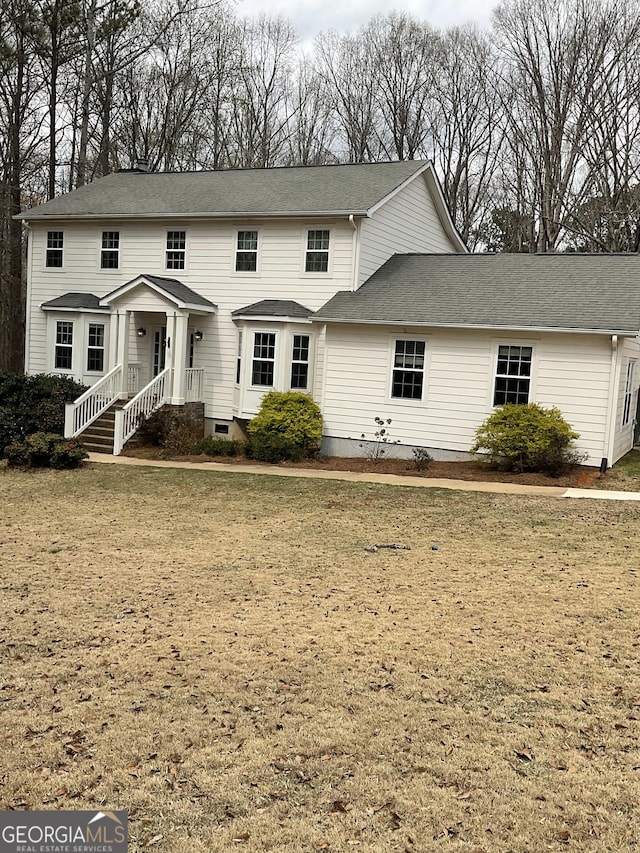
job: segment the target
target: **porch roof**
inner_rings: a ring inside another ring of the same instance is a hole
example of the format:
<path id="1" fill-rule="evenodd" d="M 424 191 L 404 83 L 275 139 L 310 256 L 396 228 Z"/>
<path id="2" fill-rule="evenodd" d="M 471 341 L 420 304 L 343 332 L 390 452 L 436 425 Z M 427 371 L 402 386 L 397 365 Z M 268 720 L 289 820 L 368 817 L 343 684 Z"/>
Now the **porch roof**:
<path id="1" fill-rule="evenodd" d="M 215 313 L 217 306 L 209 300 L 196 292 L 180 281 L 176 279 L 144 273 L 115 289 L 100 300 L 100 305 L 109 307 L 111 303 L 121 298 L 131 291 L 140 286 L 146 286 L 175 304 L 178 308 L 189 309 L 206 313 Z"/>

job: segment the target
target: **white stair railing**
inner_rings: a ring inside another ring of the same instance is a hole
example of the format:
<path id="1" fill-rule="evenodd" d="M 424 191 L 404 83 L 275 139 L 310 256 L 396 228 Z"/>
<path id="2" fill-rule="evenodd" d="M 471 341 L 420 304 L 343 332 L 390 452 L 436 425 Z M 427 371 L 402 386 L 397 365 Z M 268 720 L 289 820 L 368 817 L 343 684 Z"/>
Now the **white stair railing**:
<path id="1" fill-rule="evenodd" d="M 64 435 L 68 438 L 75 437 L 81 433 L 119 398 L 123 390 L 122 385 L 122 365 L 117 365 L 73 402 L 65 404 L 65 422 Z"/>
<path id="2" fill-rule="evenodd" d="M 160 373 L 120 410 L 115 411 L 114 455 L 119 455 L 125 444 L 147 417 L 166 403 L 167 403 L 170 395 L 171 385 L 170 379 L 173 368 L 167 367 Z"/>
<path id="3" fill-rule="evenodd" d="M 204 369 L 200 368 L 186 368 L 185 391 L 185 402 L 201 402 L 203 398 Z"/>

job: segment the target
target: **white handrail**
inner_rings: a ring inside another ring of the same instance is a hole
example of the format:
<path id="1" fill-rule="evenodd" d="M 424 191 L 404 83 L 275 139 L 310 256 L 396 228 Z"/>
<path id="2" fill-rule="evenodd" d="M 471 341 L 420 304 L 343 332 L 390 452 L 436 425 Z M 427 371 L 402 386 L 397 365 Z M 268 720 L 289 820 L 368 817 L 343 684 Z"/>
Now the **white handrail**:
<path id="1" fill-rule="evenodd" d="M 185 372 L 186 373 L 185 382 L 185 402 L 202 402 L 203 396 L 204 372 L 204 368 L 187 368 Z"/>
<path id="2" fill-rule="evenodd" d="M 130 401 L 120 410 L 115 411 L 114 455 L 119 455 L 126 442 L 132 436 L 143 421 L 152 413 L 168 402 L 171 387 L 170 378 L 173 368 L 167 367 L 153 379 Z"/>
<path id="3" fill-rule="evenodd" d="M 75 437 L 81 433 L 119 398 L 123 390 L 122 385 L 122 365 L 117 365 L 73 402 L 65 404 L 65 426 L 64 435 L 68 438 Z"/>

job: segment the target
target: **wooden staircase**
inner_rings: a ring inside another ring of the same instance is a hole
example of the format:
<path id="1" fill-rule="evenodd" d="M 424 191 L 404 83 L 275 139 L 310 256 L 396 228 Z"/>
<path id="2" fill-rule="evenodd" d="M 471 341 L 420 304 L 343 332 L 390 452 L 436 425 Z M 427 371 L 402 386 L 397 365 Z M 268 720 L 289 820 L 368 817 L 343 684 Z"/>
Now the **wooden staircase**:
<path id="1" fill-rule="evenodd" d="M 86 449 L 91 452 L 113 454 L 114 442 L 115 416 L 115 410 L 122 409 L 128 400 L 120 400 L 115 403 L 84 430 L 78 437 Z"/>

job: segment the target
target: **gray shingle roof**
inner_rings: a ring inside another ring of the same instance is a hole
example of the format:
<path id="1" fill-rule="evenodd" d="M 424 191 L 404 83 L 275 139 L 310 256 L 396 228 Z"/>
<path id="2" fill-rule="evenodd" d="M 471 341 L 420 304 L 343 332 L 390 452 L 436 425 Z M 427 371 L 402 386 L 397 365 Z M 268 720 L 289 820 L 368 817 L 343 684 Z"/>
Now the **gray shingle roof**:
<path id="1" fill-rule="evenodd" d="M 109 310 L 100 306 L 100 297 L 94 295 L 90 293 L 69 292 L 65 294 L 50 300 L 40 305 L 44 309 L 60 309 L 83 310 L 89 309 L 94 310 Z"/>
<path id="2" fill-rule="evenodd" d="M 640 255 L 586 254 L 460 254 L 456 255 L 396 255 L 386 263 L 356 292 L 340 292 L 322 307 L 313 318 L 327 321 L 394 323 L 431 326 L 520 329 L 563 329 L 575 331 L 593 330 L 602 332 L 637 333 L 640 329 Z"/>
<path id="3" fill-rule="evenodd" d="M 143 273 L 130 281 L 112 291 L 101 299 L 103 304 L 107 303 L 118 293 L 125 288 L 142 278 L 150 282 L 178 303 L 193 306 L 201 306 L 209 309 L 217 307 L 214 303 L 196 292 L 177 279 Z"/>
<path id="4" fill-rule="evenodd" d="M 23 219 L 148 216 L 189 216 L 308 215 L 330 213 L 346 215 L 364 213 L 415 174 L 429 165 L 427 161 L 403 161 L 399 162 L 344 165 L 172 173 L 151 173 L 131 171 L 114 173 L 20 214 Z"/>
<path id="5" fill-rule="evenodd" d="M 232 316 L 239 317 L 274 316 L 272 317 L 291 317 L 295 318 L 308 319 L 313 312 L 298 302 L 291 300 L 265 299 L 245 307 L 232 311 Z"/>

